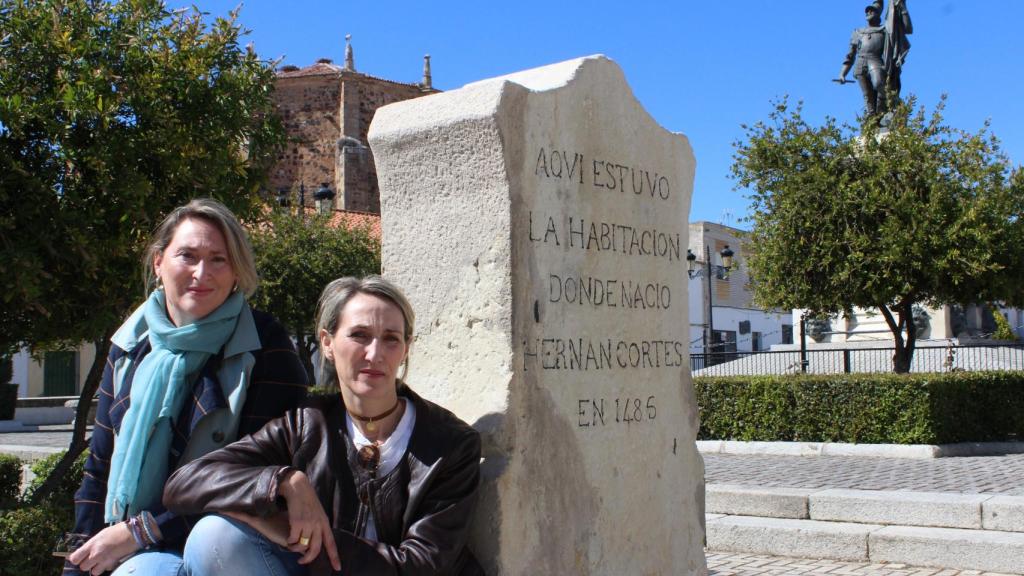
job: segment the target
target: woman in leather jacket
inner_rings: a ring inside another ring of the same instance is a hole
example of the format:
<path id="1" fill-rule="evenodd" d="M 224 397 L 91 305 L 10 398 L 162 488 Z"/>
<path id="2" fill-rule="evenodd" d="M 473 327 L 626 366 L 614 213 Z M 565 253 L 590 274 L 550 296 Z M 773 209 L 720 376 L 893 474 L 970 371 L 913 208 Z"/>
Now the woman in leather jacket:
<path id="1" fill-rule="evenodd" d="M 165 506 L 180 514 L 211 513 L 194 526 L 185 548 L 185 573 L 195 576 L 210 574 L 331 574 L 358 575 L 413 574 L 482 575 L 482 570 L 466 547 L 468 527 L 476 501 L 479 482 L 480 439 L 476 431 L 443 408 L 418 396 L 399 380 L 399 371 L 406 372 L 414 322 L 412 307 L 398 288 L 377 276 L 362 279 L 342 278 L 331 282 L 322 293 L 317 312 L 323 382 L 337 384 L 340 395 L 318 398 L 237 442 L 201 458 L 178 470 L 168 481 L 164 494 Z"/>

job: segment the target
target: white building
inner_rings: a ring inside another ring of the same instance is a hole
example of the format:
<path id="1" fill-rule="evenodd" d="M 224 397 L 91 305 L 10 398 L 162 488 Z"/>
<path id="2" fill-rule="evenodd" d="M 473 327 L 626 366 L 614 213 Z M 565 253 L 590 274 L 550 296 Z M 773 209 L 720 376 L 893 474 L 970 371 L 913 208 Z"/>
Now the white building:
<path id="1" fill-rule="evenodd" d="M 915 317 L 918 345 L 945 344 L 954 341 L 961 344 L 969 344 L 992 340 L 997 327 L 992 315 L 997 313 L 1002 315 L 1018 339 L 1024 337 L 1024 310 L 999 306 L 994 309 L 987 305 L 971 305 L 962 306 L 943 306 L 939 308 L 921 307 L 922 315 Z M 820 323 L 808 330 L 807 345 L 811 347 L 818 345 L 829 347 L 846 344 L 875 342 L 888 346 L 893 340 L 892 331 L 877 308 L 867 309 L 855 308 L 850 316 L 830 318 L 827 323 Z M 794 324 L 799 326 L 805 310 L 795 309 L 792 315 Z"/>
<path id="2" fill-rule="evenodd" d="M 37 359 L 32 357 L 27 349 L 23 349 L 13 356 L 13 369 L 12 382 L 19 385 L 18 398 L 49 396 L 77 396 L 80 392 L 93 362 L 94 354 L 94 345 L 85 344 L 76 350 L 63 352 L 45 352 Z"/>
<path id="3" fill-rule="evenodd" d="M 712 311 L 710 352 L 753 352 L 767 350 L 773 345 L 793 343 L 793 320 L 790 311 L 760 309 L 754 306 L 749 276 L 744 257 L 744 232 L 736 228 L 704 221 L 689 224 L 689 249 L 696 257 L 689 282 L 690 354 L 702 354 L 705 350 L 705 333 L 707 329 L 709 304 Z M 733 265 L 726 275 L 722 263 L 721 252 L 728 246 L 734 253 Z M 707 260 L 708 253 L 711 258 L 711 277 L 709 283 Z"/>

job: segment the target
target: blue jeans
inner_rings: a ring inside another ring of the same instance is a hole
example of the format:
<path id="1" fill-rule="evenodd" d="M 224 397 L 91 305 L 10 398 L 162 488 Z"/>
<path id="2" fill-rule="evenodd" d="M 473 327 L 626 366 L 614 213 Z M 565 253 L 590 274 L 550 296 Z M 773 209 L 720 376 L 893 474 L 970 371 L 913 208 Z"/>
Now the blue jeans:
<path id="1" fill-rule="evenodd" d="M 112 576 L 184 576 L 185 574 L 182 568 L 182 557 L 180 553 L 163 551 L 142 551 L 130 557 L 113 571 Z"/>
<path id="2" fill-rule="evenodd" d="M 277 545 L 243 522 L 219 515 L 208 515 L 200 520 L 193 528 L 186 542 L 183 558 L 184 562 L 182 576 L 305 576 L 309 573 L 306 567 L 298 563 L 300 555 Z"/>

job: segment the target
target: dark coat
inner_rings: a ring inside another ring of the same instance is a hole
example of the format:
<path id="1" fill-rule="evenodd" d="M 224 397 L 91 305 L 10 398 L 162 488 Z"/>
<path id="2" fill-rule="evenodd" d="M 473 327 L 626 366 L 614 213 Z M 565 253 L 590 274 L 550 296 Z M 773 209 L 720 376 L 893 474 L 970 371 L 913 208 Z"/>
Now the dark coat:
<path id="1" fill-rule="evenodd" d="M 305 407 L 272 422 L 258 432 L 223 449 L 211 453 L 179 469 L 165 485 L 164 502 L 168 508 L 182 514 L 228 510 L 263 515 L 280 511 L 282 503 L 275 501 L 275 477 L 287 465 L 306 473 L 331 521 L 344 575 L 482 575 L 480 566 L 466 548 L 468 529 L 477 498 L 480 478 L 479 464 L 481 452 L 479 433 L 448 411 L 422 398 L 403 385 L 399 394 L 414 403 L 416 419 L 405 457 L 395 471 L 375 480 L 359 467 L 345 427 L 345 408 L 338 395 L 317 399 Z M 359 538 L 371 508 L 380 543 Z M 323 552 L 310 569 L 313 575 L 331 573 Z"/>
<path id="2" fill-rule="evenodd" d="M 243 343 L 238 350 L 226 350 L 208 360 L 194 384 L 191 396 L 172 425 L 173 437 L 169 460 L 169 470 L 175 470 L 183 453 L 194 452 L 195 445 L 226 445 L 236 438 L 258 430 L 270 420 L 299 405 L 306 395 L 308 378 L 287 332 L 270 315 L 244 307 L 238 325 L 226 348 L 237 342 Z M 131 323 L 139 320 L 134 314 L 114 338 L 115 342 L 130 342 L 126 349 L 112 343 L 99 390 L 97 412 L 82 484 L 75 496 L 75 526 L 68 539 L 82 543 L 105 527 L 104 508 L 110 464 L 115 438 L 128 407 L 135 369 L 151 349 L 144 327 L 137 328 Z M 239 416 L 237 434 L 232 435 L 205 425 L 230 407 L 217 373 L 225 361 L 251 365 L 244 403 Z M 157 522 L 164 539 L 163 548 L 181 550 L 193 522 L 158 506 L 150 510 Z M 63 574 L 86 574 L 67 562 Z M 192 433 L 198 429 L 208 431 L 209 438 L 195 439 Z M 131 337 L 132 330 L 137 330 L 137 337 Z"/>

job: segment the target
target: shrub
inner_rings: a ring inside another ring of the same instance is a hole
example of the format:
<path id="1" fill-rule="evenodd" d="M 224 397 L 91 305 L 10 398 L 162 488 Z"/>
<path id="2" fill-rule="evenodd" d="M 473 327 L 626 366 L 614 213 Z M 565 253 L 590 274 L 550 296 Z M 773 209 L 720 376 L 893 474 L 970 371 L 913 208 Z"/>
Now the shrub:
<path id="1" fill-rule="evenodd" d="M 51 495 L 46 500 L 52 505 L 71 510 L 74 505 L 74 494 L 81 484 L 84 472 L 84 467 L 88 454 L 88 450 L 84 450 L 82 454 L 78 457 L 67 474 L 66 473 Z M 65 452 L 59 452 L 51 455 L 37 461 L 31 466 L 31 470 L 35 476 L 25 489 L 23 500 L 28 501 L 34 492 L 45 480 L 60 461 Z"/>
<path id="2" fill-rule="evenodd" d="M 694 379 L 701 420 L 699 438 L 737 440 L 933 444 L 1024 439 L 1024 372 L 959 372 L 946 374 L 865 374 L 726 377 L 702 377 Z"/>
<path id="3" fill-rule="evenodd" d="M 67 509 L 47 503 L 36 506 L 25 507 L 0 513 L 0 576 L 25 576 L 56 575 L 61 573 L 64 560 L 51 556 L 54 545 L 73 520 L 71 511 Z"/>
<path id="4" fill-rule="evenodd" d="M 316 386 L 311 386 L 307 391 L 307 397 L 312 398 L 329 397 L 339 393 L 338 386 L 330 386 L 318 385 Z"/>
<path id="5" fill-rule="evenodd" d="M 80 484 L 88 452 L 86 450 L 75 462 L 70 471 L 64 476 L 51 496 L 38 505 L 26 505 L 32 494 L 53 470 L 64 454 L 58 453 L 36 461 L 31 468 L 36 477 L 29 483 L 20 501 L 16 499 L 22 463 L 17 458 L 0 456 L 0 490 L 6 489 L 6 474 L 12 460 L 17 474 L 13 484 L 12 509 L 0 512 L 0 576 L 32 576 L 61 573 L 63 561 L 51 555 L 57 541 L 72 524 L 74 519 L 73 502 L 74 493 Z"/>
<path id="6" fill-rule="evenodd" d="M 996 325 L 996 329 L 992 337 L 995 340 L 1017 341 L 1017 337 L 1007 318 L 1001 313 L 998 307 L 993 306 L 992 311 L 993 317 Z"/>
<path id="7" fill-rule="evenodd" d="M 20 486 L 22 471 L 22 463 L 20 459 L 14 456 L 5 454 L 0 454 L 0 510 L 11 508 L 16 503 L 20 490 Z"/>

